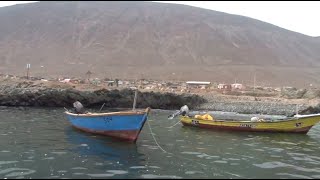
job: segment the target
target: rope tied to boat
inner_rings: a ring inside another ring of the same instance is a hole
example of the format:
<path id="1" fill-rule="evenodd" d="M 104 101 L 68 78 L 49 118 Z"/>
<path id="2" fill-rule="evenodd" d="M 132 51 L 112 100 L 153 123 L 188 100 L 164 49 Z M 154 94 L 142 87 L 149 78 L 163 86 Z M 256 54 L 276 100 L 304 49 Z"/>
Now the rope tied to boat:
<path id="1" fill-rule="evenodd" d="M 169 127 L 166 128 L 172 128 L 181 122 L 180 121 L 179 119 L 178 122 L 173 125 Z"/>
<path id="2" fill-rule="evenodd" d="M 174 157 L 180 158 L 186 160 L 191 161 L 193 163 L 199 164 L 199 165 L 207 167 L 207 165 L 197 162 L 195 160 L 182 157 L 178 155 L 174 154 L 170 152 L 168 152 L 162 148 L 159 144 L 156 139 L 149 123 L 149 121 L 147 121 L 148 126 L 150 130 L 152 136 L 154 140 L 154 141 L 159 148 L 165 153 L 172 155 Z M 243 176 L 231 173 L 227 171 L 224 171 L 214 167 L 210 167 L 213 169 L 217 171 L 222 173 L 226 173 L 230 175 L 242 178 L 244 178 Z M 179 122 L 175 124 L 177 124 L 181 121 L 177 121 Z"/>
<path id="3" fill-rule="evenodd" d="M 156 144 L 163 152 L 179 158 L 191 161 L 194 163 L 201 164 L 199 165 L 205 166 L 207 165 L 201 163 L 195 162 L 192 160 L 186 158 L 180 157 L 179 156 L 174 154 L 170 152 L 168 152 L 162 148 L 159 144 L 156 139 L 149 123 L 149 121 L 147 121 L 148 126 L 150 130 L 152 136 L 154 140 L 154 141 Z"/>
<path id="4" fill-rule="evenodd" d="M 163 149 L 158 143 L 154 136 L 153 132 L 149 123 L 149 121 L 147 121 L 147 123 L 149 127 L 151 134 L 154 140 L 157 145 L 163 152 L 168 153 L 168 152 Z"/>

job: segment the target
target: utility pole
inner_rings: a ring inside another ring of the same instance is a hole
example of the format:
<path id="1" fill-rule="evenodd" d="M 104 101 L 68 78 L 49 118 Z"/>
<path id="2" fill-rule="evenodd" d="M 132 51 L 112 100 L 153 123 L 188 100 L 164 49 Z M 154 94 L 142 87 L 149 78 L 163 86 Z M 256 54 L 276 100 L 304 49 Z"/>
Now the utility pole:
<path id="1" fill-rule="evenodd" d="M 254 99 L 257 100 L 256 95 L 255 89 L 256 83 L 256 73 L 254 73 L 254 88 L 253 92 L 254 96 Z"/>
<path id="2" fill-rule="evenodd" d="M 29 79 L 29 70 L 31 65 L 29 64 L 27 64 L 27 79 Z"/>
<path id="3" fill-rule="evenodd" d="M 256 74 L 254 74 L 254 91 L 255 93 L 255 89 L 256 79 Z"/>
<path id="4" fill-rule="evenodd" d="M 136 106 L 136 102 L 137 98 L 138 88 L 135 90 L 135 93 L 133 105 L 132 111 L 135 111 Z"/>

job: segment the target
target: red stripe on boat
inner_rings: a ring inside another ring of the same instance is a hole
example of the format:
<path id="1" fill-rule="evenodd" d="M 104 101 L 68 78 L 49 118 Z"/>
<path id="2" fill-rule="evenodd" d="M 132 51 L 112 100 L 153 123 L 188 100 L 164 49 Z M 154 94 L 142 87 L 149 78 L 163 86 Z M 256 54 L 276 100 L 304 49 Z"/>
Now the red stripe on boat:
<path id="1" fill-rule="evenodd" d="M 73 127 L 80 130 L 90 133 L 98 134 L 102 135 L 109 136 L 124 140 L 134 142 L 136 141 L 140 133 L 141 129 L 139 130 L 126 130 L 108 131 L 99 131 L 91 130 L 86 128 L 82 128 L 72 125 L 72 127 Z"/>
<path id="2" fill-rule="evenodd" d="M 191 124 L 182 122 L 183 125 L 188 126 L 198 127 L 203 128 L 210 129 L 221 130 L 238 131 L 243 131 L 260 132 L 282 132 L 291 133 L 289 132 L 296 133 L 300 133 L 305 134 L 314 126 L 310 126 L 302 128 L 294 129 L 290 130 L 286 130 L 268 129 L 258 129 L 243 127 L 238 127 L 222 126 L 218 126 L 202 124 L 196 125 Z"/>

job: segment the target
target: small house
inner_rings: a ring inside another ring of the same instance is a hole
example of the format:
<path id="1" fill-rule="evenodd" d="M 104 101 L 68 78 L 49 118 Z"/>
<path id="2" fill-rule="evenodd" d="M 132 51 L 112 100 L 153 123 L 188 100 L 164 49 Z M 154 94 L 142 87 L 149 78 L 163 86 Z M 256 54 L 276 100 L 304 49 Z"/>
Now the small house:
<path id="1" fill-rule="evenodd" d="M 236 89 L 240 90 L 244 89 L 244 88 L 243 84 L 237 83 L 233 83 L 235 84 L 231 84 L 232 89 Z"/>
<path id="2" fill-rule="evenodd" d="M 187 81 L 186 83 L 188 88 L 189 87 L 193 87 L 197 88 L 206 89 L 209 85 L 210 87 L 211 82 L 197 81 Z"/>
<path id="3" fill-rule="evenodd" d="M 225 90 L 231 90 L 232 88 L 233 87 L 229 84 L 219 84 L 218 87 L 218 89 Z"/>

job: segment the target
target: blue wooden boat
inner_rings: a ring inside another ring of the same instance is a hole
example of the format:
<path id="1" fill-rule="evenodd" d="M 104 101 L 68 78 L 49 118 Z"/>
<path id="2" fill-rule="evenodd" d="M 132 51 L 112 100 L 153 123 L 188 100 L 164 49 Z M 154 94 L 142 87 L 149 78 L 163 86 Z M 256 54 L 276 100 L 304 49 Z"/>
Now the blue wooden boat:
<path id="1" fill-rule="evenodd" d="M 91 112 L 83 113 L 74 113 L 67 111 L 65 111 L 67 118 L 72 125 L 74 127 L 83 131 L 91 133 L 109 136 L 129 141 L 136 142 L 137 139 L 144 125 L 147 120 L 149 112 L 151 111 L 149 107 L 144 110 L 136 110 L 115 112 L 101 113 L 89 113 Z"/>

